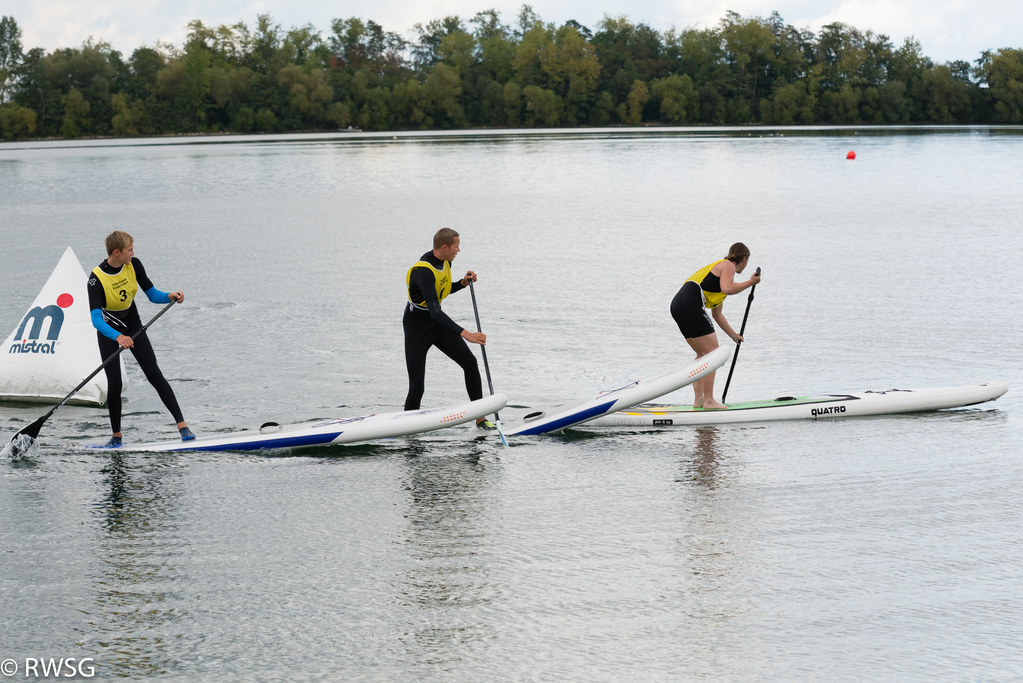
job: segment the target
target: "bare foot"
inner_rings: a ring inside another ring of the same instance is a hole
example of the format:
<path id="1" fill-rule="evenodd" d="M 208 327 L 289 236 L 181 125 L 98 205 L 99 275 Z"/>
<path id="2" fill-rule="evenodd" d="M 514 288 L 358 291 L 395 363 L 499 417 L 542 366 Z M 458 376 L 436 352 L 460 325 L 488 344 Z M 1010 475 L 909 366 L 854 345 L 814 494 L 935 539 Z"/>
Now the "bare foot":
<path id="1" fill-rule="evenodd" d="M 703 409 L 704 407 L 703 402 L 701 401 L 695 401 L 693 405 L 694 410 L 695 409 Z"/>
<path id="2" fill-rule="evenodd" d="M 705 409 L 716 410 L 727 409 L 727 406 L 716 401 L 715 400 L 706 401 L 703 407 Z"/>

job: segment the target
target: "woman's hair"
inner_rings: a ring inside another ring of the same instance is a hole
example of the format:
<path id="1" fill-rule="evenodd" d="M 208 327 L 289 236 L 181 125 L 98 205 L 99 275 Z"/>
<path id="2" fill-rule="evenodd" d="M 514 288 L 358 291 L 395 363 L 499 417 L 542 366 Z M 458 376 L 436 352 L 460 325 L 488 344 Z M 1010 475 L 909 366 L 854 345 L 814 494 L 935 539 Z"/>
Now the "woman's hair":
<path id="1" fill-rule="evenodd" d="M 742 260 L 750 255 L 750 250 L 742 242 L 737 242 L 730 247 L 729 252 L 725 259 L 737 264 L 740 263 Z"/>
<path id="2" fill-rule="evenodd" d="M 459 236 L 459 233 L 452 229 L 448 228 L 442 228 L 435 234 L 433 242 L 433 248 L 438 249 L 453 244 L 455 238 Z"/>
<path id="3" fill-rule="evenodd" d="M 108 255 L 111 256 L 114 250 L 122 250 L 122 251 L 133 244 L 133 239 L 131 235 L 123 231 L 114 231 L 107 236 L 105 240 L 105 245 Z"/>

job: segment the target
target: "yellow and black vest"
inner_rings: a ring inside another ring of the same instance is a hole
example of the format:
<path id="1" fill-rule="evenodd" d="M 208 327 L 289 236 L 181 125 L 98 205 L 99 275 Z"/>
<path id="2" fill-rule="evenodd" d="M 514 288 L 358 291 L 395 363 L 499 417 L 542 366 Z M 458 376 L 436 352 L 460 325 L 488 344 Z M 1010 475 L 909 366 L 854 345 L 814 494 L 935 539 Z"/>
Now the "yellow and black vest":
<path id="1" fill-rule="evenodd" d="M 694 282 L 701 286 L 701 291 L 703 291 L 706 308 L 711 309 L 719 307 L 724 301 L 727 295 L 722 292 L 708 292 L 702 288 L 703 281 L 716 265 L 727 259 L 720 259 L 700 269 L 687 279 L 686 282 Z"/>
<path id="2" fill-rule="evenodd" d="M 94 268 L 92 272 L 97 278 L 105 293 L 106 303 L 103 310 L 114 311 L 124 311 L 130 307 L 137 292 L 138 286 L 135 270 L 133 264 L 129 262 L 116 274 L 107 274 L 99 267 Z"/>
<path id="3" fill-rule="evenodd" d="M 444 261 L 443 269 L 439 270 L 431 264 L 425 261 L 421 260 L 413 264 L 407 273 L 406 280 L 407 295 L 410 302 L 416 307 L 422 309 L 426 309 L 426 301 L 412 301 L 409 289 L 413 270 L 420 267 L 424 267 L 429 269 L 434 273 L 435 284 L 438 301 L 442 301 L 450 294 L 452 287 L 451 270 L 449 261 Z"/>

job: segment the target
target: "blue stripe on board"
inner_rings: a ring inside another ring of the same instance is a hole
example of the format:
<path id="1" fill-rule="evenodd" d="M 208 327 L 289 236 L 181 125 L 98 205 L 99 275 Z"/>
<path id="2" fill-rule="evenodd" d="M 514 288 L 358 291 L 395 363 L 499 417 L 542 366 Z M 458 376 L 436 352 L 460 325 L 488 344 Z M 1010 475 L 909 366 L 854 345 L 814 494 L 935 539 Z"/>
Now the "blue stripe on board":
<path id="1" fill-rule="evenodd" d="M 608 402 L 564 417 L 552 422 L 543 424 L 527 430 L 517 432 L 518 435 L 537 435 L 562 429 L 588 419 L 600 416 L 608 410 L 616 401 L 613 400 Z"/>
<path id="2" fill-rule="evenodd" d="M 175 451 L 243 451 L 293 448 L 307 446 L 323 445 L 331 442 L 343 432 L 335 432 L 333 433 L 290 437 L 272 438 L 253 442 L 192 447 L 183 444 L 181 448 L 173 449 Z"/>

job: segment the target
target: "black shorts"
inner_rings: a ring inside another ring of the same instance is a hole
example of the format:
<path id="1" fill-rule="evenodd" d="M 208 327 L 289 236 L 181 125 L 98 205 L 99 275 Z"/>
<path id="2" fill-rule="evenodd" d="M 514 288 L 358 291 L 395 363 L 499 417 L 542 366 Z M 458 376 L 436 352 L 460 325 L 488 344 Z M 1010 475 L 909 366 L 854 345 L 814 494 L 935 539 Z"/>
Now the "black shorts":
<path id="1" fill-rule="evenodd" d="M 701 286 L 694 281 L 687 281 L 672 300 L 670 311 L 681 332 L 685 338 L 692 339 L 714 333 L 714 327 L 704 307 Z"/>

